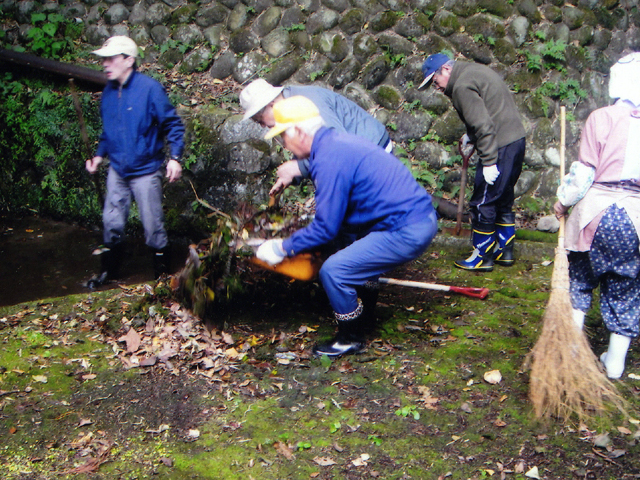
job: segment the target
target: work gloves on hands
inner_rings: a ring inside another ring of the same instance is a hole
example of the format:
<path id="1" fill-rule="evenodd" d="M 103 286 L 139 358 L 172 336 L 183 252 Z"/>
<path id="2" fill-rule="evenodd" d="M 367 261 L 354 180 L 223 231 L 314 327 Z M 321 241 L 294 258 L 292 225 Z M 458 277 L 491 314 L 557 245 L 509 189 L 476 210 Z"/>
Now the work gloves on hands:
<path id="1" fill-rule="evenodd" d="M 483 175 L 485 180 L 487 184 L 492 185 L 493 185 L 500 174 L 500 172 L 495 164 L 491 166 L 487 166 L 483 167 Z"/>
<path id="2" fill-rule="evenodd" d="M 282 262 L 286 256 L 286 254 L 282 247 L 283 239 L 270 239 L 263 243 L 258 249 L 256 253 L 256 257 L 272 266 L 278 264 Z"/>

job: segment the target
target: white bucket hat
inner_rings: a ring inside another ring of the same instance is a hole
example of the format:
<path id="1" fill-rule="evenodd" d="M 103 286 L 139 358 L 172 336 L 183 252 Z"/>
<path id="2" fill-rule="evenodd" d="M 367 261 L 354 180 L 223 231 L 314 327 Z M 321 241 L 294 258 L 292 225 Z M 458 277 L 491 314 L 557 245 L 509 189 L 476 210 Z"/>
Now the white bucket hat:
<path id="1" fill-rule="evenodd" d="M 125 36 L 113 36 L 106 40 L 101 48 L 90 53 L 103 57 L 110 57 L 122 54 L 125 55 L 136 58 L 138 57 L 138 46 L 133 40 Z"/>
<path id="2" fill-rule="evenodd" d="M 640 88 L 637 87 L 640 83 L 640 52 L 635 52 L 621 58 L 610 68 L 609 93 L 610 98 L 628 100 L 636 106 L 640 106 Z"/>
<path id="3" fill-rule="evenodd" d="M 241 106 L 245 112 L 243 119 L 245 120 L 252 117 L 265 107 L 279 95 L 282 91 L 284 87 L 275 87 L 271 85 L 263 79 L 259 79 L 252 82 L 243 89 L 239 98 Z"/>

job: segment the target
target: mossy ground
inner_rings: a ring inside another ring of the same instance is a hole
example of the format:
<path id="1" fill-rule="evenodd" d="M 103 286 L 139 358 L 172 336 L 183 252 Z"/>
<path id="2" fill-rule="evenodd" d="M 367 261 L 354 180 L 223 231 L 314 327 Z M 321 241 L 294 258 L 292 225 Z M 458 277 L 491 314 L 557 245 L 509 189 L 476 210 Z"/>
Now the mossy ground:
<path id="1" fill-rule="evenodd" d="M 451 263 L 468 248 L 435 243 L 421 259 L 388 275 L 397 278 L 490 289 L 489 298 L 482 300 L 427 290 L 383 286 L 378 305 L 379 326 L 365 354 L 329 361 L 307 355 L 314 342 L 333 333 L 328 305 L 318 284 L 292 282 L 269 272 L 249 286 L 250 294 L 221 320 L 239 345 L 255 334 L 273 338 L 249 350 L 248 356 L 223 377 L 210 380 L 194 365 L 177 375 L 165 365 L 125 370 L 110 345 L 100 340 L 117 326 L 124 303 L 139 317 L 149 310 L 136 306 L 145 299 L 133 295 L 125 301 L 111 290 L 84 296 L 71 296 L 0 309 L 0 466 L 6 479 L 94 478 L 99 479 L 235 479 L 331 478 L 440 479 L 524 478 L 527 473 L 546 479 L 596 478 L 601 479 L 631 479 L 640 476 L 638 419 L 640 410 L 640 380 L 627 374 L 640 375 L 640 355 L 636 342 L 632 345 L 620 391 L 631 404 L 630 419 L 615 412 L 584 424 L 537 421 L 528 402 L 528 375 L 521 365 L 537 339 L 549 292 L 552 265 L 543 264 L 541 258 L 520 258 L 514 267 L 473 274 L 454 269 Z M 595 353 L 603 351 L 606 334 L 596 307 L 587 317 L 587 330 Z M 482 380 L 485 372 L 498 369 L 504 378 L 495 386 Z M 101 332 L 89 327 L 111 313 Z M 275 358 L 282 351 L 295 353 L 291 360 Z M 549 258 L 553 257 L 553 244 L 547 244 Z"/>

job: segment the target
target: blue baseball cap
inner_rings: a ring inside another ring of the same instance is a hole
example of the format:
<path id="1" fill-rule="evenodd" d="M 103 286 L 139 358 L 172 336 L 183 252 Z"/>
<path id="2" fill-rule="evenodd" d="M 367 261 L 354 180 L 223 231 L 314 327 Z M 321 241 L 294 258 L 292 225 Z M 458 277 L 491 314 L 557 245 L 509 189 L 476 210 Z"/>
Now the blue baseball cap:
<path id="1" fill-rule="evenodd" d="M 432 78 L 436 71 L 440 69 L 444 64 L 450 60 L 450 59 L 447 55 L 440 53 L 429 56 L 424 62 L 422 67 L 422 71 L 425 77 L 423 81 L 418 88 L 421 88 L 431 81 Z"/>

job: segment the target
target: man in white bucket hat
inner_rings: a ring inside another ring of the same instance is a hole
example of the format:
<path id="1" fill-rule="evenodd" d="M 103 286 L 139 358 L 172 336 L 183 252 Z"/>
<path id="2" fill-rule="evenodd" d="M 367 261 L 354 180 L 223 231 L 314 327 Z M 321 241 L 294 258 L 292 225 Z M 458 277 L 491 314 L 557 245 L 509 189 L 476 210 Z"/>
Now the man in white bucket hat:
<path id="1" fill-rule="evenodd" d="M 355 103 L 343 96 L 325 88 L 307 85 L 303 86 L 273 86 L 263 79 L 259 79 L 252 82 L 244 88 L 240 95 L 240 104 L 244 111 L 244 119 L 252 119 L 264 127 L 271 127 L 275 126 L 273 107 L 279 101 L 294 96 L 302 96 L 311 100 L 317 107 L 326 125 L 341 132 L 350 133 L 364 138 L 382 147 L 388 152 L 392 151 L 393 145 L 385 126 Z M 272 188 L 270 194 L 276 194 L 292 183 L 296 177 L 303 177 L 308 178 L 308 160 L 284 162 L 277 170 L 278 180 Z"/>
<path id="2" fill-rule="evenodd" d="M 170 183 L 179 180 L 182 170 L 180 159 L 184 146 L 184 126 L 160 83 L 136 71 L 137 44 L 127 36 L 113 36 L 106 41 L 101 48 L 92 52 L 102 58 L 102 64 L 109 81 L 102 94 L 101 109 L 103 129 L 95 156 L 85 162 L 88 173 L 94 174 L 107 155 L 110 161 L 107 183 L 107 192 L 103 212 L 103 248 L 99 249 L 101 262 L 101 272 L 88 282 L 93 289 L 108 280 L 117 278 L 124 237 L 124 231 L 129 212 L 132 196 L 136 202 L 145 233 L 145 242 L 151 250 L 156 278 L 167 271 L 168 238 L 164 226 L 162 204 L 162 167 L 165 163 L 165 139 L 169 146 L 170 158 L 166 164 L 166 176 Z"/>

